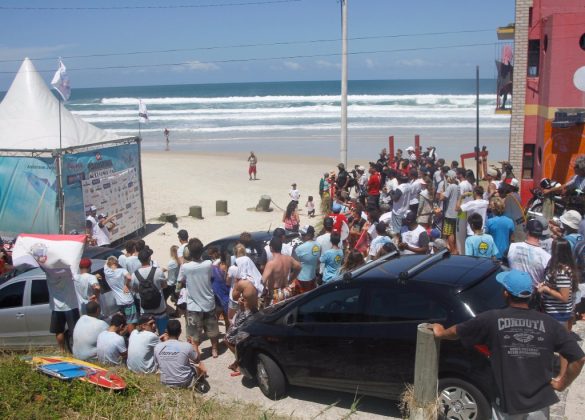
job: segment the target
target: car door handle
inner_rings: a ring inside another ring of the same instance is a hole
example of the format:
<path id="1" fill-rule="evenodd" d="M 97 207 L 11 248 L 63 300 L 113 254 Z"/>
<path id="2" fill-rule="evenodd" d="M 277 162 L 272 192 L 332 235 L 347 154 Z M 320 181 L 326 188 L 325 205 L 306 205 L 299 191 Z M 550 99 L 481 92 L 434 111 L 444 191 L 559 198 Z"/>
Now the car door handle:
<path id="1" fill-rule="evenodd" d="M 20 319 L 24 317 L 24 313 L 17 313 L 16 316 L 17 319 Z"/>

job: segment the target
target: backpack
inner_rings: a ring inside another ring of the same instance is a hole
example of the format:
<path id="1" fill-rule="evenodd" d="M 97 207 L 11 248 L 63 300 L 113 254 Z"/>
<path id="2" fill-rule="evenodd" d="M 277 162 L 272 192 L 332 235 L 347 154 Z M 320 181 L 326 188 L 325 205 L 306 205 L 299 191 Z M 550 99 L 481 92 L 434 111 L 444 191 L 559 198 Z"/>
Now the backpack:
<path id="1" fill-rule="evenodd" d="M 142 276 L 138 270 L 134 273 L 139 282 L 138 291 L 140 298 L 140 306 L 145 310 L 149 310 L 156 309 L 160 306 L 161 298 L 161 294 L 154 283 L 154 276 L 156 271 L 156 267 L 152 267 L 146 279 Z"/>
<path id="2" fill-rule="evenodd" d="M 573 251 L 575 263 L 579 276 L 580 281 L 582 284 L 585 280 L 585 240 L 580 240 L 582 241 L 577 242 Z"/>

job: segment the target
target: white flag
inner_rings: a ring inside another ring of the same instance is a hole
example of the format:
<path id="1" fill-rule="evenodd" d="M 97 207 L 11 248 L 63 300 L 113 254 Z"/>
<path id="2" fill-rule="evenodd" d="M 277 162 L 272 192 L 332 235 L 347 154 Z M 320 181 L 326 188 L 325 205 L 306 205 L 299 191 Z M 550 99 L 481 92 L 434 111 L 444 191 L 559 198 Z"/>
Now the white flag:
<path id="1" fill-rule="evenodd" d="M 144 104 L 141 99 L 139 102 L 139 116 L 140 122 L 145 123 L 147 122 L 149 118 L 148 117 L 147 108 L 145 104 Z"/>
<path id="2" fill-rule="evenodd" d="M 59 68 L 56 72 L 51 82 L 52 87 L 60 94 L 63 99 L 63 101 L 67 101 L 70 97 L 71 91 L 70 83 L 66 68 L 62 61 L 59 59 Z"/>

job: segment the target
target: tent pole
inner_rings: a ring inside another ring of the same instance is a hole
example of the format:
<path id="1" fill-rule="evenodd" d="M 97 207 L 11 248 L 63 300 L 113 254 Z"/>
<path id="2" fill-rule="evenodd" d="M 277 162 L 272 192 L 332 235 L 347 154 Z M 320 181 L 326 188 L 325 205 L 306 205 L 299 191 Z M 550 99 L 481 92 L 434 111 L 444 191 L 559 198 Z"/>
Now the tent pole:
<path id="1" fill-rule="evenodd" d="M 54 153 L 55 161 L 56 176 L 57 186 L 57 202 L 59 213 L 59 233 L 64 235 L 65 223 L 64 201 L 63 198 L 62 173 L 62 156 L 60 151 Z"/>
<path id="2" fill-rule="evenodd" d="M 59 148 L 62 149 L 62 131 L 61 112 L 61 101 L 59 98 L 59 140 L 60 144 Z"/>
<path id="3" fill-rule="evenodd" d="M 139 136 L 136 140 L 136 141 L 138 145 L 138 169 L 140 184 L 141 201 L 142 211 L 142 223 L 143 225 L 142 230 L 144 231 L 146 224 L 145 211 L 144 198 L 143 179 L 142 174 L 141 151 L 141 139 Z"/>

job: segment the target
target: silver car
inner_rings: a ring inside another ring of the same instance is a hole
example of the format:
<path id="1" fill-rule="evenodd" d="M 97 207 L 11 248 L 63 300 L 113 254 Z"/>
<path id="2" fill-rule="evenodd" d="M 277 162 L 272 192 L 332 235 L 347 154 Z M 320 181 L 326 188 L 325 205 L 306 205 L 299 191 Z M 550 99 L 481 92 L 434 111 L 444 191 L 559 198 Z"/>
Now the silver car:
<path id="1" fill-rule="evenodd" d="M 55 335 L 49 332 L 51 317 L 51 311 L 49 305 L 49 296 L 45 274 L 40 268 L 33 268 L 12 278 L 0 282 L 0 348 L 21 349 L 27 349 L 31 347 L 44 347 L 56 345 Z M 100 295 L 100 304 L 103 316 L 108 317 L 118 310 L 112 293 L 109 289 Z M 105 262 L 104 260 L 92 260 L 91 273 L 97 273 L 102 270 Z M 72 331 L 67 331 L 68 337 L 72 337 Z"/>

